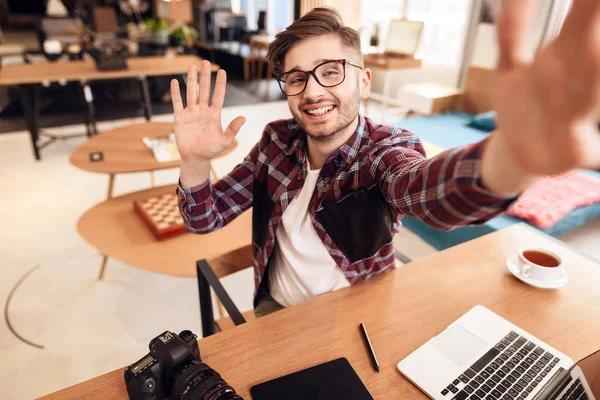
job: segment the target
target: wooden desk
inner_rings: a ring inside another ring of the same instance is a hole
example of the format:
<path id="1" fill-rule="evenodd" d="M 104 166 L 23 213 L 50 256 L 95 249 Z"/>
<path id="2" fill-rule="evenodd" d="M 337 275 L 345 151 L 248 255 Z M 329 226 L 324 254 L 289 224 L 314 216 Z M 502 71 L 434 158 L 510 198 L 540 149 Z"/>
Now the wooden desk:
<path id="1" fill-rule="evenodd" d="M 520 224 L 452 248 L 354 286 L 321 296 L 290 308 L 203 339 L 199 341 L 203 361 L 218 371 L 244 399 L 250 399 L 250 386 L 339 357 L 346 357 L 376 399 L 426 398 L 423 394 L 397 371 L 396 364 L 475 305 L 485 306 L 576 360 L 600 348 L 600 264 L 571 250 L 553 238 Z M 508 272 L 505 265 L 506 258 L 515 254 L 523 246 L 542 246 L 551 248 L 563 258 L 570 280 L 569 285 L 557 290 L 542 290 L 533 288 L 519 281 Z M 44 400 L 96 399 L 100 400 L 127 399 L 122 368 L 45 397 Z M 381 367 L 379 375 L 373 370 L 358 328 L 360 322 L 365 322 Z M 141 347 L 140 357 L 149 350 Z"/>
<path id="2" fill-rule="evenodd" d="M 129 265 L 154 272 L 173 276 L 196 277 L 196 259 L 212 259 L 251 244 L 251 212 L 246 212 L 224 228 L 213 233 L 205 235 L 187 233 L 158 242 L 133 207 L 133 201 L 163 194 L 175 193 L 177 185 L 167 185 L 112 198 L 91 208 L 81 216 L 77 224 L 77 232 L 92 246 L 108 257 L 117 259 Z"/>
<path id="3" fill-rule="evenodd" d="M 177 75 L 186 73 L 191 64 L 199 64 L 203 60 L 198 57 L 190 55 L 184 55 L 171 58 L 162 56 L 142 57 L 132 57 L 127 59 L 128 68 L 123 70 L 109 71 L 99 71 L 93 61 L 89 60 L 34 64 L 14 65 L 4 67 L 0 73 L 0 86 L 31 84 L 56 83 L 62 80 L 67 82 L 74 81 L 84 82 L 93 81 L 144 77 L 148 76 Z M 211 71 L 216 72 L 220 67 L 214 63 Z"/>
<path id="4" fill-rule="evenodd" d="M 177 75 L 185 74 L 191 64 L 199 64 L 203 60 L 195 56 L 185 55 L 171 58 L 162 56 L 152 57 L 133 57 L 127 59 L 128 69 L 113 71 L 98 71 L 94 62 L 90 60 L 6 66 L 0 72 L 0 86 L 7 86 L 18 85 L 21 90 L 21 98 L 36 160 L 40 159 L 39 151 L 44 147 L 38 145 L 39 133 L 39 86 L 54 83 L 81 82 L 84 97 L 88 106 L 88 136 L 93 133 L 89 124 L 95 124 L 94 119 L 93 98 L 91 90 L 87 84 L 91 81 L 137 78 L 140 82 L 140 87 L 144 101 L 144 112 L 147 120 L 151 119 L 152 110 L 146 77 L 151 76 Z M 212 67 L 213 72 L 220 68 L 214 63 Z"/>

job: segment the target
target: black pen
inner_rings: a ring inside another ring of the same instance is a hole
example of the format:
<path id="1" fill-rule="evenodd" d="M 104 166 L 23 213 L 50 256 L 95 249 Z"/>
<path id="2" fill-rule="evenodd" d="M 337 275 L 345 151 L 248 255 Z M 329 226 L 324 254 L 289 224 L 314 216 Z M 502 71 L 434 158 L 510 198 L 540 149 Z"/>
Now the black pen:
<path id="1" fill-rule="evenodd" d="M 362 323 L 361 322 L 360 327 L 365 344 L 367 347 L 373 364 L 373 368 L 379 373 L 380 369 L 380 367 L 375 354 L 369 337 L 364 324 Z"/>

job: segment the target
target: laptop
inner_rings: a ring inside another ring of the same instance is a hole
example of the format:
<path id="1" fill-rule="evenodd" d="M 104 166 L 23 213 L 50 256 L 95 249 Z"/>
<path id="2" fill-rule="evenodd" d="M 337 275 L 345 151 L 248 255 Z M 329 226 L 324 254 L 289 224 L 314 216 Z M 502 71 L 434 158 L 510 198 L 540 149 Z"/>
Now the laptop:
<path id="1" fill-rule="evenodd" d="M 574 364 L 570 358 L 484 307 L 475 306 L 440 334 L 429 341 L 398 363 L 398 371 L 431 398 L 443 400 L 516 400 L 531 399 L 600 400 L 600 350 Z"/>

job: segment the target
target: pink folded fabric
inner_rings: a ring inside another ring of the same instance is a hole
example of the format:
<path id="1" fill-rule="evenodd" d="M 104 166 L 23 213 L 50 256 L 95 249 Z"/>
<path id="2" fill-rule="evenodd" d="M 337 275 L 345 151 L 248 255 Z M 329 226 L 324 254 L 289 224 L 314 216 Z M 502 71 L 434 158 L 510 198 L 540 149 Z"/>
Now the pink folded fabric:
<path id="1" fill-rule="evenodd" d="M 549 228 L 562 219 L 570 212 L 576 208 L 600 202 L 600 180 L 579 172 L 574 171 L 562 175 L 543 178 L 523 193 L 509 209 L 506 214 L 526 220 L 532 224 L 541 228 Z"/>

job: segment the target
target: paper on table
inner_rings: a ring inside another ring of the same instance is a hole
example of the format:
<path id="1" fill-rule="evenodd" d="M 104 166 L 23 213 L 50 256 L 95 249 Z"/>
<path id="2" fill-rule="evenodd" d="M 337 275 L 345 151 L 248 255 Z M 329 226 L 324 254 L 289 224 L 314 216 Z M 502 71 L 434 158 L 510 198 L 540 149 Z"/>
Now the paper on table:
<path id="1" fill-rule="evenodd" d="M 145 137 L 142 140 L 147 147 L 152 151 L 155 157 L 158 162 L 167 162 L 180 160 L 180 156 L 176 144 L 175 139 L 175 135 L 172 133 L 167 136 L 155 138 L 151 138 Z"/>

